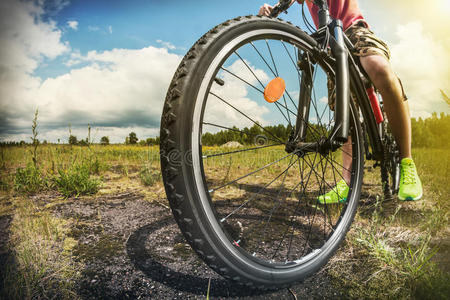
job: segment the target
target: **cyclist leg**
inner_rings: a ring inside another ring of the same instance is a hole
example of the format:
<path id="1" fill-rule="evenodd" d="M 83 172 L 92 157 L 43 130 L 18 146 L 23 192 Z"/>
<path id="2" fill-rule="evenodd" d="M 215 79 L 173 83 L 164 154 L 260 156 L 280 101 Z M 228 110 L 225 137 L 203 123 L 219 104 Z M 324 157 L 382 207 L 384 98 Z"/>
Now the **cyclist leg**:
<path id="1" fill-rule="evenodd" d="M 422 196 L 422 186 L 414 163 L 411 157 L 411 128 L 409 108 L 406 95 L 405 94 L 400 80 L 394 72 L 389 61 L 390 57 L 390 52 L 386 44 L 381 40 L 375 36 L 373 32 L 362 24 L 357 24 L 350 27 L 346 32 L 356 49 L 355 55 L 360 57 L 361 64 L 375 86 L 379 91 L 383 98 L 385 110 L 390 124 L 390 128 L 399 147 L 401 158 L 401 171 L 400 186 L 398 194 L 400 200 L 419 200 Z"/>
<path id="2" fill-rule="evenodd" d="M 350 136 L 349 136 L 347 141 L 342 147 L 342 151 L 343 169 L 343 173 L 342 171 L 343 178 L 347 184 L 348 186 L 350 183 L 351 177 L 351 173 L 350 171 L 352 167 L 352 155 L 351 157 L 352 149 L 352 140 Z"/>
<path id="3" fill-rule="evenodd" d="M 384 106 L 390 125 L 391 130 L 399 146 L 401 158 L 411 158 L 411 126 L 408 102 L 404 98 L 402 87 L 389 62 L 383 56 L 377 55 L 372 55 L 368 56 L 360 57 L 361 64 L 375 86 L 379 91 L 383 98 Z"/>

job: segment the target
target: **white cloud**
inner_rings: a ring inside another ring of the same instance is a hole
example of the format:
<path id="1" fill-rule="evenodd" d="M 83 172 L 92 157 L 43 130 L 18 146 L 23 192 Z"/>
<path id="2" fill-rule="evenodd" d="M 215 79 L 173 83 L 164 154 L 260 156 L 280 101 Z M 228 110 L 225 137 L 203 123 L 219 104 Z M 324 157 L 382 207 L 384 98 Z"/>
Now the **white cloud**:
<path id="1" fill-rule="evenodd" d="M 85 56 L 74 54 L 77 59 L 88 64 L 84 67 L 72 70 L 68 73 L 54 78 L 49 78 L 30 89 L 30 95 L 33 99 L 33 106 L 28 108 L 30 112 L 36 107 L 40 108 L 39 118 L 41 126 L 48 128 L 42 135 L 41 139 L 55 140 L 67 135 L 63 128 L 69 124 L 82 131 L 89 124 L 98 128 L 102 135 L 109 135 L 112 141 L 121 141 L 132 129 L 147 137 L 156 135 L 165 95 L 172 76 L 181 58 L 177 55 L 171 54 L 165 49 L 149 47 L 137 50 L 121 49 L 101 52 L 91 51 Z M 9 111 L 21 117 L 15 120 L 15 126 L 29 128 L 31 112 L 24 116 L 13 107 L 9 107 Z M 113 127 L 117 129 L 107 134 L 102 132 Z M 5 135 L 6 139 L 11 136 Z"/>
<path id="2" fill-rule="evenodd" d="M 31 121 L 35 109 L 39 108 L 40 139 L 55 141 L 59 138 L 67 137 L 67 126 L 72 123 L 72 130 L 80 138 L 85 137 L 88 123 L 99 131 L 99 135 L 109 135 L 112 141 L 123 141 L 124 137 L 132 130 L 142 137 L 154 136 L 158 134 L 159 122 L 166 91 L 172 76 L 181 58 L 165 49 L 150 47 L 135 50 L 121 49 L 101 52 L 91 51 L 85 56 L 74 50 L 65 65 L 72 66 L 83 62 L 83 66 L 60 76 L 43 80 L 32 74 L 43 58 L 53 59 L 68 52 L 69 46 L 61 41 L 61 32 L 53 21 L 42 22 L 41 17 L 44 12 L 41 6 L 32 3 L 8 0 L 0 2 L 0 11 L 7 12 L 0 20 L 0 52 L 0 71 L 2 78 L 0 82 L 0 140 L 28 140 Z"/>
<path id="3" fill-rule="evenodd" d="M 61 41 L 62 33 L 53 21 L 43 21 L 42 17 L 44 13 L 43 8 L 35 2 L 28 2 L 9 0 L 2 0 L 0 4 L 0 47 L 0 88 L 0 132 L 10 129 L 10 125 L 18 126 L 29 125 L 21 117 L 26 116 L 31 116 L 36 106 L 35 92 L 41 83 L 41 79 L 31 75 L 44 58 L 52 59 L 70 50 L 69 45 Z"/>
<path id="4" fill-rule="evenodd" d="M 323 97 L 319 99 L 319 102 L 323 103 L 328 104 L 328 97 Z"/>
<path id="5" fill-rule="evenodd" d="M 95 26 L 89 25 L 88 28 L 88 30 L 93 32 L 98 31 L 101 29 L 97 26 Z"/>
<path id="6" fill-rule="evenodd" d="M 70 28 L 76 31 L 77 29 L 78 31 L 78 23 L 79 25 L 78 21 L 72 20 L 73 21 L 68 21 L 67 24 Z"/>
<path id="7" fill-rule="evenodd" d="M 26 2 L 10 0 L 4 0 L 0 2 L 1 19 L 0 20 L 0 51 L 0 62 L 2 69 L 6 67 L 10 71 L 14 71 L 30 73 L 37 67 L 41 57 L 54 58 L 69 50 L 69 46 L 61 41 L 61 32 L 53 21 L 47 22 L 42 21 L 43 9 L 32 2 Z"/>
<path id="8" fill-rule="evenodd" d="M 165 48 L 169 49 L 170 50 L 175 50 L 176 48 L 176 46 L 169 42 L 163 41 L 159 39 L 156 42 L 160 44 Z"/>
<path id="9" fill-rule="evenodd" d="M 41 105 L 46 107 L 45 115 L 55 121 L 64 122 L 68 112 L 75 112 L 82 115 L 90 116 L 91 122 L 112 124 L 117 123 L 118 127 L 124 122 L 129 124 L 135 116 L 131 114 L 142 114 L 136 118 L 147 117 L 149 121 L 159 119 L 166 90 L 173 74 L 181 58 L 162 49 L 150 47 L 138 50 L 118 49 L 101 52 L 92 51 L 80 59 L 90 63 L 82 68 L 73 70 L 68 73 L 58 77 L 45 80 L 37 91 L 36 97 Z M 136 119 L 137 124 L 144 120 Z M 129 116 L 125 115 L 129 111 Z"/>
<path id="10" fill-rule="evenodd" d="M 401 78 L 410 101 L 411 112 L 414 117 L 425 117 L 430 116 L 432 112 L 450 112 L 447 106 L 440 95 L 439 88 L 450 94 L 450 19 L 443 3 L 449 0 L 431 1 L 425 5 L 423 1 L 417 0 L 380 0 L 376 1 L 368 0 L 358 0 L 363 12 L 376 34 L 387 41 L 392 51 L 392 62 L 394 69 Z"/>
<path id="11" fill-rule="evenodd" d="M 442 112 L 440 111 L 448 112 L 448 105 L 441 99 L 440 89 L 445 89 L 450 86 L 449 69 L 450 62 L 448 54 L 443 46 L 429 35 L 423 32 L 423 28 L 421 22 L 412 22 L 407 24 L 397 26 L 396 33 L 399 41 L 391 45 L 392 59 L 391 61 L 394 69 L 402 80 L 405 89 L 410 102 L 411 113 L 413 117 L 429 117 L 433 111 Z"/>

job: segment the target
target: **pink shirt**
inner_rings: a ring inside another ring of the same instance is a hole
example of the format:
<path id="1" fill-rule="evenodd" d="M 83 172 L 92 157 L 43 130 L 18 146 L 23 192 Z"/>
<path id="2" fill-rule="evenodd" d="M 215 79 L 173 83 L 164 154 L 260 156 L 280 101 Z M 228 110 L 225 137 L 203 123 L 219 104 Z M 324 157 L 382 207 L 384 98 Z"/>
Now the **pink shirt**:
<path id="1" fill-rule="evenodd" d="M 327 0 L 330 13 L 332 18 L 342 20 L 344 26 L 344 30 L 346 29 L 355 23 L 361 20 L 368 26 L 367 22 L 365 21 L 359 8 L 357 0 Z M 309 9 L 313 20 L 317 28 L 318 26 L 318 8 L 313 2 L 313 0 L 306 0 Z M 298 0 L 299 3 L 303 2 L 302 0 Z"/>

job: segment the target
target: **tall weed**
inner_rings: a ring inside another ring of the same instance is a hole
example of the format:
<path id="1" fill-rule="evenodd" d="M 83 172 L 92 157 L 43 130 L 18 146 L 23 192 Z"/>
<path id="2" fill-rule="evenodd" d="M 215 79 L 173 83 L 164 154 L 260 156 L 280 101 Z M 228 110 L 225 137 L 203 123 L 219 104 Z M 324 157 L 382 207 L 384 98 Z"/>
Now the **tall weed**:
<path id="1" fill-rule="evenodd" d="M 86 164 L 82 164 L 80 165 L 76 165 L 68 169 L 59 169 L 57 175 L 54 180 L 59 192 L 66 197 L 94 194 L 99 190 L 100 184 L 100 180 L 95 178 L 91 178 L 90 173 L 90 167 Z"/>
<path id="2" fill-rule="evenodd" d="M 14 181 L 14 189 L 19 192 L 31 194 L 36 192 L 46 187 L 46 180 L 42 173 L 33 163 L 29 163 L 25 168 L 17 168 Z"/>
<path id="3" fill-rule="evenodd" d="M 150 165 L 146 164 L 140 171 L 139 176 L 141 180 L 142 183 L 146 186 L 150 186 L 157 182 L 160 178 L 161 174 L 159 170 L 155 169 L 152 169 Z"/>

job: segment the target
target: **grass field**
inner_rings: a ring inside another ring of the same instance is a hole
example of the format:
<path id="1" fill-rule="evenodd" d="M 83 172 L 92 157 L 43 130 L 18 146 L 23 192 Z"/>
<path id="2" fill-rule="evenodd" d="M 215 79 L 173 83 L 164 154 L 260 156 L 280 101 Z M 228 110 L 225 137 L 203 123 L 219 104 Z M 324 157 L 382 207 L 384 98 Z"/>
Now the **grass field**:
<path id="1" fill-rule="evenodd" d="M 10 220 L 8 239 L 4 243 L 15 262 L 14 266 L 2 260 L 2 285 L 6 298 L 72 298 L 77 297 L 74 291 L 83 259 L 78 257 L 80 248 L 72 229 L 81 222 L 75 216 L 63 217 L 54 214 L 52 208 L 59 203 L 79 197 L 87 199 L 130 191 L 139 192 L 148 201 L 168 206 L 159 169 L 159 148 L 128 145 L 91 146 L 40 145 L 34 155 L 31 146 L 0 147 L 0 218 Z M 450 236 L 448 219 L 450 208 L 450 151 L 439 149 L 414 149 L 413 153 L 424 185 L 424 200 L 418 202 L 402 203 L 397 200 L 385 201 L 381 192 L 378 169 L 371 169 L 372 162 L 366 162 L 363 192 L 357 216 L 344 244 L 326 267 L 326 271 L 334 279 L 335 287 L 351 298 L 414 298 L 445 299 L 449 296 L 450 276 Z M 244 173 L 249 161 L 255 161 L 250 154 L 245 154 L 235 161 L 211 160 L 206 167 L 213 174 L 218 174 L 216 181 Z M 256 163 L 261 166 L 273 160 L 282 149 L 260 155 Z M 237 192 L 231 188 L 219 194 L 220 198 L 234 197 Z M 275 167 L 264 171 L 262 177 L 281 171 Z M 215 147 L 207 147 L 203 153 L 214 153 L 219 150 Z M 104 251 L 112 251 L 114 244 L 109 244 Z M 287 181 L 287 185 L 295 183 Z"/>

